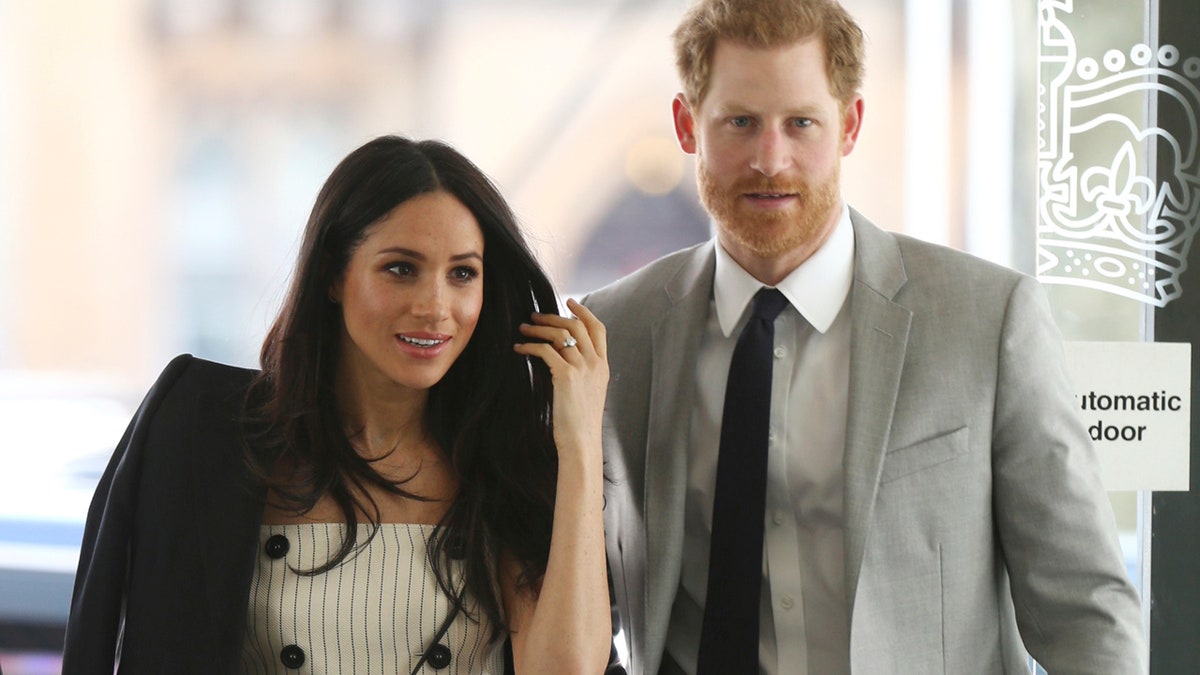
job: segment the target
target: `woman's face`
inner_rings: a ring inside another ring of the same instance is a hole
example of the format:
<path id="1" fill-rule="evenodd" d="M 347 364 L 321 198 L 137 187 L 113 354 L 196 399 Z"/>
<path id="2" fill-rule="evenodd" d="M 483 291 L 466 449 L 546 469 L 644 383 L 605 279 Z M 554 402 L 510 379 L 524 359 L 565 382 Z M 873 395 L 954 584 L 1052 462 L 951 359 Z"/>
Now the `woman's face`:
<path id="1" fill-rule="evenodd" d="M 444 191 L 419 195 L 399 205 L 367 230 L 367 235 L 353 252 L 342 277 L 331 290 L 331 297 L 341 304 L 344 330 L 339 367 L 348 375 L 372 387 L 382 385 L 424 390 L 439 382 L 468 344 L 479 319 L 483 300 L 483 271 L 484 237 L 475 217 L 457 198 Z"/>

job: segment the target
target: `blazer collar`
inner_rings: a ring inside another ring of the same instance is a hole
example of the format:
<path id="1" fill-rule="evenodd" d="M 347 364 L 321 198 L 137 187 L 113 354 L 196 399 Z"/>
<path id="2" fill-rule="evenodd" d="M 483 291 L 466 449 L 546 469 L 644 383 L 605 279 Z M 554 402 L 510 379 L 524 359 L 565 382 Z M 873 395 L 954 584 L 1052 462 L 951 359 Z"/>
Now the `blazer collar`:
<path id="1" fill-rule="evenodd" d="M 646 579 L 645 609 L 648 626 L 667 626 L 680 575 L 680 562 L 683 554 L 683 530 L 686 489 L 688 436 L 695 389 L 695 367 L 702 331 L 696 328 L 705 324 L 710 304 L 715 264 L 714 241 L 695 248 L 679 269 L 664 285 L 669 306 L 651 330 L 653 363 L 650 377 L 651 401 L 647 428 L 644 494 L 646 533 Z"/>
<path id="2" fill-rule="evenodd" d="M 851 210 L 856 242 L 855 279 L 851 292 L 851 346 L 849 370 L 849 390 L 845 453 L 843 462 L 845 486 L 844 526 L 846 583 L 848 610 L 853 615 L 854 603 L 883 461 L 886 450 L 905 357 L 912 311 L 894 301 L 907 279 L 897 239 L 874 226 L 860 214 Z"/>

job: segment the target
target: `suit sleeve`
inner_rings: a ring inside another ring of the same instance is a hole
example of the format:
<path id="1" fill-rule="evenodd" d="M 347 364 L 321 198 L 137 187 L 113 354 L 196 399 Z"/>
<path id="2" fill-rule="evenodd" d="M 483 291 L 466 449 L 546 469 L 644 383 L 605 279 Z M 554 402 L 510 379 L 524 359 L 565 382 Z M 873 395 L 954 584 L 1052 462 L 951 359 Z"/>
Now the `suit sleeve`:
<path id="1" fill-rule="evenodd" d="M 1062 341 L 1040 286 L 1033 279 L 1022 278 L 1010 296 L 1001 336 L 993 444 L 994 495 L 997 532 L 1009 572 L 1019 630 L 1029 652 L 1050 673 L 1142 673 L 1145 649 L 1139 599 L 1125 572 L 1110 505 L 1100 477 L 1094 449 L 1076 409 L 1074 394 L 1065 369 Z"/>
<path id="2" fill-rule="evenodd" d="M 116 448 L 93 496 L 86 521 L 67 625 L 63 657 L 63 674 L 111 672 L 119 655 L 126 589 L 129 581 L 131 551 L 135 543 L 133 523 L 138 504 L 137 492 L 147 437 L 159 405 L 192 362 L 192 356 L 181 355 L 170 362 L 146 396 Z"/>

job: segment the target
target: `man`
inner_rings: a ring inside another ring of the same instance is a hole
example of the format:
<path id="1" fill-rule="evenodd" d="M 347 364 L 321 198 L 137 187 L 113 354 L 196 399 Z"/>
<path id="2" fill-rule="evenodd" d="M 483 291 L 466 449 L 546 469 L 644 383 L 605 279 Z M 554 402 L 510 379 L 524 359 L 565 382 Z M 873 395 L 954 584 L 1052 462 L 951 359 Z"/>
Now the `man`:
<path id="1" fill-rule="evenodd" d="M 724 394 L 739 373 L 729 370 L 760 287 L 777 288 L 788 302 L 771 326 L 764 486 L 734 484 L 725 494 L 761 492 L 755 507 L 764 517 L 741 528 L 762 537 L 761 576 L 754 556 L 750 605 L 759 612 L 748 666 L 721 666 L 729 672 L 801 673 L 1027 673 L 1026 650 L 1051 672 L 1134 673 L 1144 670 L 1139 600 L 1123 569 L 1111 511 L 1062 364 L 1061 340 L 1036 281 L 966 255 L 880 230 L 840 200 L 839 165 L 855 146 L 863 117 L 861 30 L 833 0 L 702 0 L 682 21 L 674 37 L 684 91 L 672 103 L 680 148 L 696 157 L 700 198 L 716 224 L 716 240 L 663 258 L 584 300 L 608 326 L 611 372 L 604 450 L 613 481 L 607 494 L 606 527 L 613 586 L 630 644 L 631 673 L 703 673 L 736 639 L 706 599 L 726 595 L 740 581 L 719 571 L 753 553 L 760 540 L 734 551 L 722 548 L 728 526 L 714 526 L 725 466 L 738 467 L 740 454 L 727 461 L 722 427 L 741 423 Z"/>

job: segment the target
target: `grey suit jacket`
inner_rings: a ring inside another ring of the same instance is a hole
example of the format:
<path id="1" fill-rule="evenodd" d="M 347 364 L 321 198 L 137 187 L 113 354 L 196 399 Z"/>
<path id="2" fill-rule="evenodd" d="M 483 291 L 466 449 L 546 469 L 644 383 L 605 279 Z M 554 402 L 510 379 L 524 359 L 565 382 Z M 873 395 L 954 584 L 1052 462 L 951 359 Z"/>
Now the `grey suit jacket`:
<path id="1" fill-rule="evenodd" d="M 1093 448 L 1077 414 L 1063 362 L 1061 340 L 1038 284 L 1032 279 L 959 252 L 882 231 L 851 210 L 856 242 L 846 443 L 844 529 L 851 668 L 856 673 L 1027 673 L 1025 649 L 1052 673 L 1143 673 L 1144 642 L 1139 600 L 1124 571 L 1109 503 L 1099 479 Z M 712 295 L 715 245 L 711 242 L 667 256 L 584 300 L 607 326 L 611 374 L 605 425 L 605 456 L 613 482 L 607 488 L 606 537 L 617 603 L 624 618 L 634 675 L 658 673 L 681 568 L 688 433 L 695 389 L 695 359 Z"/>

